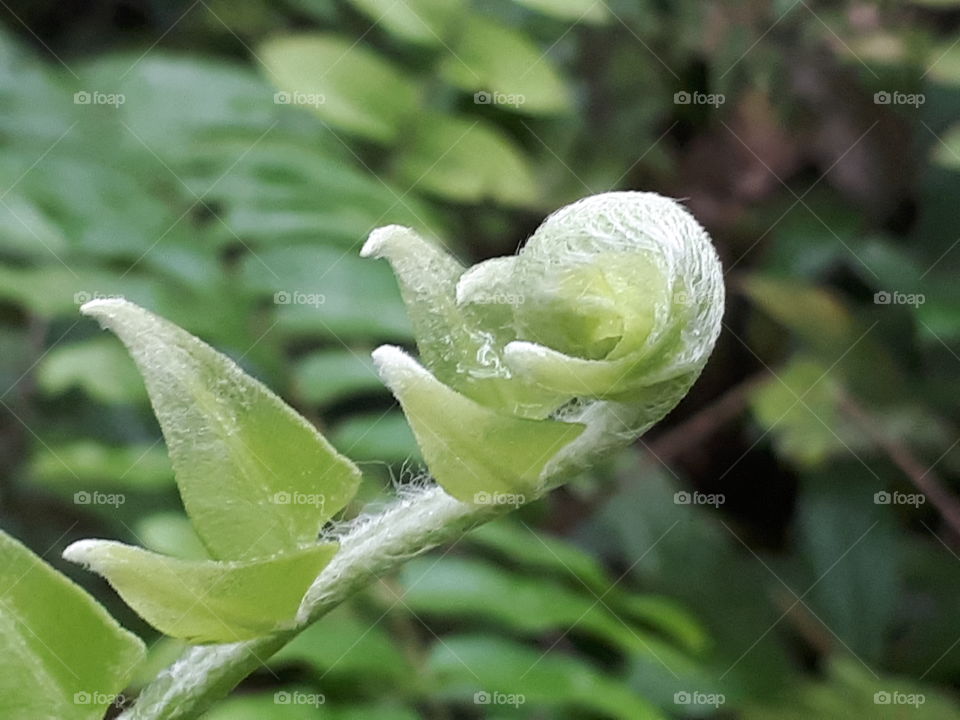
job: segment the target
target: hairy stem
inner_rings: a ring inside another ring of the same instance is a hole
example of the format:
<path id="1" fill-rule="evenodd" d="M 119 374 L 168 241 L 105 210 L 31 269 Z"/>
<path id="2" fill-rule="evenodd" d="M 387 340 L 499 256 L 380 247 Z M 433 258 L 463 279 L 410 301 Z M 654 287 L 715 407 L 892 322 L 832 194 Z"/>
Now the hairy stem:
<path id="1" fill-rule="evenodd" d="M 379 514 L 360 521 L 340 539 L 341 550 L 318 577 L 306 595 L 295 628 L 254 640 L 230 644 L 198 646 L 187 649 L 175 663 L 161 673 L 143 692 L 135 705 L 120 716 L 120 720 L 166 720 L 195 718 L 228 693 L 246 676 L 260 667 L 298 633 L 359 590 L 413 556 L 456 538 L 466 531 L 513 509 L 508 505 L 480 506 L 459 502 L 437 487 L 398 500 Z"/>

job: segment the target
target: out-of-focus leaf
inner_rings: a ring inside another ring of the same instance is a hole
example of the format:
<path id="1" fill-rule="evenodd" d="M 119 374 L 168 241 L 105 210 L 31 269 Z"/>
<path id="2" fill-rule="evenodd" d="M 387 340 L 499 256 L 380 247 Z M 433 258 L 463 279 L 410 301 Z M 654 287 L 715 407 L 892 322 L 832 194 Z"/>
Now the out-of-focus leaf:
<path id="1" fill-rule="evenodd" d="M 601 24 L 609 21 L 610 15 L 606 5 L 592 0 L 513 0 L 516 2 L 533 10 L 566 22 Z"/>
<path id="2" fill-rule="evenodd" d="M 11 536 L 0 531 L 0 643 L 4 649 L 0 656 L 0 714 L 5 718 L 56 718 L 60 720 L 100 720 L 146 652 L 143 643 L 124 629 L 88 594 L 64 576 L 54 570 Z"/>
<path id="3" fill-rule="evenodd" d="M 875 494 L 880 488 L 867 469 L 854 460 L 807 479 L 808 487 L 801 500 L 799 511 L 800 544 L 810 564 L 810 584 L 816 581 L 807 598 L 818 618 L 844 646 L 867 662 L 875 663 L 881 658 L 900 592 L 900 559 L 897 533 L 886 504 L 878 504 Z"/>
<path id="4" fill-rule="evenodd" d="M 64 552 L 64 557 L 103 576 L 137 613 L 164 634 L 197 643 L 235 642 L 267 634 L 292 624 L 303 596 L 321 570 L 329 563 L 339 547 L 334 543 L 319 544 L 266 559 L 243 562 L 189 561 L 156 554 L 139 548 L 105 540 L 82 540 L 71 545 Z"/>
<path id="5" fill-rule="evenodd" d="M 135 527 L 135 537 L 148 549 L 160 554 L 190 560 L 207 560 L 209 556 L 187 516 L 180 512 L 152 513 L 141 520 Z"/>
<path id="6" fill-rule="evenodd" d="M 176 162 L 189 158 L 192 142 L 215 131 L 235 130 L 239 128 L 258 129 L 261 135 L 268 129 L 277 109 L 272 100 L 273 90 L 254 73 L 243 66 L 209 58 L 168 54 L 156 51 L 144 54 L 138 51 L 134 54 L 121 54 L 102 57 L 80 68 L 82 90 L 122 94 L 123 102 L 100 119 L 101 126 L 112 119 L 124 146 L 144 155 L 143 163 L 162 176 L 170 174 L 162 162 Z"/>
<path id="7" fill-rule="evenodd" d="M 569 109 L 571 102 L 570 93 L 563 78 L 558 74 L 546 53 L 534 45 L 522 34 L 508 27 L 476 14 L 468 17 L 455 53 L 445 59 L 442 71 L 452 83 L 471 93 L 481 93 L 474 96 L 475 102 L 483 104 L 494 104 L 504 109 L 535 114 L 561 113 Z"/>
<path id="8" fill-rule="evenodd" d="M 665 717 L 620 681 L 573 656 L 529 647 L 511 640 L 483 635 L 454 635 L 445 637 L 432 650 L 428 666 L 437 679 L 440 691 L 446 698 L 471 706 L 477 693 L 491 695 L 495 692 L 514 697 L 525 714 L 531 711 L 527 706 L 555 708 L 571 706 L 617 718 L 633 720 L 651 720 Z M 501 698 L 500 704 L 509 703 L 509 698 Z"/>
<path id="9" fill-rule="evenodd" d="M 528 568 L 553 572 L 558 578 L 571 580 L 574 586 L 582 583 L 599 594 L 605 592 L 612 583 L 596 560 L 587 553 L 573 545 L 558 538 L 520 526 L 513 519 L 505 518 L 479 527 L 466 537 L 466 541 L 494 551 L 505 561 L 518 563 Z"/>
<path id="10" fill-rule="evenodd" d="M 487 198 L 512 206 L 530 206 L 539 198 L 537 183 L 522 152 L 500 132 L 482 121 L 433 114 L 420 117 L 399 152 L 397 170 L 402 180 L 417 188 L 456 202 L 475 203 Z"/>
<path id="11" fill-rule="evenodd" d="M 633 620 L 666 634 L 692 652 L 700 652 L 707 644 L 706 632 L 691 615 L 683 610 L 672 600 L 662 597 L 634 594 L 609 577 L 594 557 L 574 545 L 559 538 L 519 526 L 513 519 L 507 518 L 482 525 L 470 533 L 465 540 L 494 552 L 503 560 L 529 569 L 550 572 L 576 589 L 586 589 L 595 596 L 600 596 L 609 609 L 627 621 Z"/>
<path id="12" fill-rule="evenodd" d="M 0 298 L 15 302 L 44 317 L 67 317 L 75 321 L 78 308 L 83 303 L 95 298 L 120 297 L 155 307 L 159 304 L 159 287 L 155 280 L 131 274 L 121 278 L 115 273 L 71 263 L 69 267 L 57 264 L 33 268 L 13 268 L 9 266 L 0 266 Z"/>
<path id="13" fill-rule="evenodd" d="M 352 683 L 367 681 L 377 683 L 381 689 L 384 681 L 393 683 L 398 689 L 415 682 L 414 672 L 408 661 L 387 630 L 387 623 L 374 622 L 376 618 L 362 618 L 356 610 L 344 604 L 301 633 L 274 656 L 272 663 L 306 662 L 325 676 L 349 678 Z"/>
<path id="14" fill-rule="evenodd" d="M 832 455 L 869 446 L 869 441 L 862 433 L 858 433 L 846 414 L 840 411 L 841 387 L 829 368 L 816 360 L 804 357 L 796 357 L 782 370 L 777 371 L 776 376 L 757 388 L 751 395 L 751 407 L 764 432 L 771 432 L 781 454 L 802 466 L 819 466 Z"/>
<path id="15" fill-rule="evenodd" d="M 362 261 L 353 252 L 315 245 L 296 245 L 258 251 L 255 257 L 246 257 L 242 270 L 243 282 L 257 295 L 271 298 L 276 305 L 277 330 L 299 337 L 326 337 L 338 342 L 356 340 L 387 339 L 406 340 L 411 337 L 410 323 L 404 311 L 401 297 L 388 267 Z"/>
<path id="16" fill-rule="evenodd" d="M 392 0 L 351 0 L 352 4 L 387 31 L 404 40 L 422 45 L 435 46 L 442 45 L 448 40 L 452 24 L 464 14 L 463 0 L 403 0 L 399 3 Z"/>
<path id="17" fill-rule="evenodd" d="M 777 703 L 751 703 L 744 708 L 741 717 L 745 720 L 806 720 L 811 717 L 820 720 L 847 720 L 851 718 L 869 718 L 873 720 L 900 720 L 904 718 L 915 718 L 919 720 L 955 720 L 960 714 L 960 710 L 955 701 L 932 687 L 909 678 L 877 674 L 853 658 L 837 654 L 827 665 L 827 676 L 825 680 L 804 681 L 786 692 Z"/>
<path id="18" fill-rule="evenodd" d="M 609 611 L 606 605 L 588 592 L 577 592 L 545 578 L 524 577 L 475 560 L 445 558 L 441 560 L 424 559 L 411 561 L 403 568 L 401 581 L 406 587 L 404 602 L 413 612 L 466 619 L 492 620 L 522 634 L 536 634 L 548 631 L 586 633 L 629 653 L 644 654 L 664 645 L 645 630 L 623 620 Z"/>
<path id="19" fill-rule="evenodd" d="M 321 118 L 337 127 L 380 142 L 393 142 L 407 123 L 416 122 L 415 114 L 419 92 L 415 83 L 394 66 L 352 39 L 322 34 L 306 34 L 277 37 L 262 44 L 256 51 L 271 79 L 280 90 L 276 101 L 282 104 L 302 105 L 316 112 Z"/>
<path id="20" fill-rule="evenodd" d="M 853 333 L 853 321 L 849 312 L 839 300 L 828 291 L 799 283 L 754 275 L 744 280 L 743 287 L 748 296 L 766 312 L 816 348 L 833 348 L 839 345 L 844 347 L 857 338 Z"/>
<path id="21" fill-rule="evenodd" d="M 183 501 L 197 531 L 212 555 L 218 559 L 248 560 L 294 550 L 315 540 L 322 525 L 354 496 L 361 472 L 308 423 L 267 388 L 241 370 L 235 363 L 178 327 L 128 302 L 98 301 L 85 305 L 83 311 L 120 336 L 140 369 L 165 436 Z"/>
<path id="22" fill-rule="evenodd" d="M 135 688 L 141 688 L 147 685 L 155 679 L 159 673 L 174 663 L 181 654 L 187 647 L 187 643 L 178 639 L 166 637 L 161 637 L 152 643 L 147 650 L 147 655 L 145 659 L 138 667 L 130 681 L 130 685 Z"/>
<path id="23" fill-rule="evenodd" d="M 421 460 L 421 454 L 413 434 L 402 412 L 390 411 L 355 414 L 335 426 L 330 433 L 330 440 L 341 452 L 358 460 L 402 463 L 410 460 L 417 461 Z"/>
<path id="24" fill-rule="evenodd" d="M 147 490 L 164 489 L 172 485 L 173 471 L 168 457 L 160 445 L 138 445 L 110 446 L 91 440 L 77 440 L 69 443 L 56 445 L 44 444 L 37 448 L 30 462 L 31 475 L 36 481 L 48 486 L 64 488 L 71 490 L 87 490 L 93 488 L 107 488 Z"/>
<path id="25" fill-rule="evenodd" d="M 75 387 L 80 388 L 93 399 L 112 404 L 143 403 L 147 397 L 135 366 L 120 346 L 107 338 L 96 338 L 53 348 L 39 363 L 37 369 L 37 381 L 40 388 L 50 394 L 58 394 Z"/>
<path id="26" fill-rule="evenodd" d="M 8 192 L 0 202 L 0 250 L 8 251 L 13 253 L 53 260 L 66 253 L 68 246 L 67 240 L 59 227 L 48 218 L 35 204 L 18 192 Z"/>
<path id="27" fill-rule="evenodd" d="M 369 393 L 383 388 L 368 351 L 363 350 L 332 349 L 315 352 L 297 360 L 293 367 L 293 393 L 303 401 L 320 405 L 329 405 L 362 393 Z"/>
<path id="28" fill-rule="evenodd" d="M 204 720 L 316 720 L 319 711 L 325 720 L 367 720 L 372 717 L 381 720 L 417 720 L 422 717 L 410 710 L 385 703 L 379 704 L 346 704 L 331 700 L 328 706 L 325 695 L 310 687 L 285 687 L 267 695 L 245 695 L 232 698 L 218 705 L 203 716 Z"/>
<path id="29" fill-rule="evenodd" d="M 925 77 L 944 85 L 954 87 L 960 84 L 960 48 L 949 38 L 945 43 L 931 48 L 927 59 Z"/>

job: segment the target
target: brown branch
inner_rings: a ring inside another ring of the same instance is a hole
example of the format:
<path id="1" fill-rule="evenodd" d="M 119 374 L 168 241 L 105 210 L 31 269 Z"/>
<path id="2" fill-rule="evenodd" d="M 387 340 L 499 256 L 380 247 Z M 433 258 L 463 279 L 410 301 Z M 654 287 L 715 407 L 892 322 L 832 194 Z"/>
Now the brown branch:
<path id="1" fill-rule="evenodd" d="M 917 489 L 927 497 L 953 531 L 960 537 L 960 503 L 947 489 L 937 474 L 933 472 L 932 466 L 926 466 L 917 458 L 906 444 L 882 431 L 873 416 L 847 393 L 843 393 L 840 405 L 888 455 L 893 463 L 906 475 Z"/>

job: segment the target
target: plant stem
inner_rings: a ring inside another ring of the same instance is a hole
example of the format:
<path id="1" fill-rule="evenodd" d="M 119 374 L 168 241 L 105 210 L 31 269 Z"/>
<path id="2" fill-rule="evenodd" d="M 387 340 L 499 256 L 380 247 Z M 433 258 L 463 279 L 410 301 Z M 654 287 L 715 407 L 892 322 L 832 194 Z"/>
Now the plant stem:
<path id="1" fill-rule="evenodd" d="M 172 665 L 161 673 L 143 692 L 135 705 L 120 716 L 119 720 L 169 720 L 195 718 L 228 693 L 240 682 L 301 631 L 363 587 L 413 556 L 456 538 L 468 530 L 513 509 L 511 505 L 478 506 L 457 501 L 437 486 L 399 500 L 377 515 L 362 519 L 340 538 L 341 549 L 314 582 L 304 599 L 295 627 L 269 636 L 239 643 L 191 647 Z"/>

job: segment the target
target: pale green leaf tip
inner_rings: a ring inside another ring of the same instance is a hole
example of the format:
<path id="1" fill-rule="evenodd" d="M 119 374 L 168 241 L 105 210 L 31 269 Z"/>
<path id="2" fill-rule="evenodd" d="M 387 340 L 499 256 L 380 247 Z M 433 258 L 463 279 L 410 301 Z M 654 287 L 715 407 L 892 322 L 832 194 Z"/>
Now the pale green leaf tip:
<path id="1" fill-rule="evenodd" d="M 125 315 L 129 317 L 134 316 L 138 313 L 149 314 L 149 311 L 130 301 L 122 298 L 103 298 L 89 301 L 80 306 L 80 314 L 96 319 L 102 328 L 116 330 L 112 322 Z"/>
<path id="2" fill-rule="evenodd" d="M 85 539 L 74 542 L 63 550 L 62 557 L 66 560 L 88 569 L 96 569 L 97 551 L 110 541 L 90 539 Z"/>
<path id="3" fill-rule="evenodd" d="M 392 251 L 403 244 L 405 240 L 416 236 L 415 231 L 408 227 L 394 224 L 378 228 L 372 231 L 360 251 L 360 257 L 365 258 L 378 258 L 389 257 Z"/>
<path id="4" fill-rule="evenodd" d="M 430 375 L 417 361 L 399 347 L 390 345 L 384 345 L 375 349 L 371 354 L 375 366 L 383 382 L 391 389 L 395 389 L 404 385 L 407 381 Z"/>

